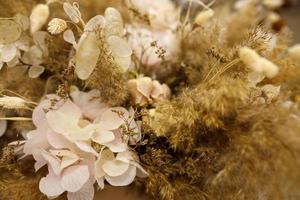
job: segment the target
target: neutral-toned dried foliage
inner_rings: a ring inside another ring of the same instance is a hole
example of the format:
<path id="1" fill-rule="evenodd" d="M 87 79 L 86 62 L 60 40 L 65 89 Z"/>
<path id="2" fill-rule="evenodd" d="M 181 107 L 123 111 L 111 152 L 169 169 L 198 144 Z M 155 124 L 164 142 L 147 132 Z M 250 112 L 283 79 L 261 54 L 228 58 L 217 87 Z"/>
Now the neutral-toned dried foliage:
<path id="1" fill-rule="evenodd" d="M 194 24 L 195 15 L 191 14 L 190 21 L 190 29 L 184 38 L 181 29 L 175 29 L 181 46 L 178 58 L 162 62 L 159 67 L 168 72 L 157 75 L 161 82 L 166 81 L 173 93 L 172 98 L 168 101 L 161 102 L 153 106 L 135 107 L 137 112 L 152 109 L 135 118 L 143 119 L 142 132 L 142 141 L 134 148 L 139 155 L 141 164 L 150 173 L 148 178 L 138 179 L 132 187 L 137 187 L 155 200 L 248 200 L 261 199 L 284 200 L 296 200 L 300 199 L 300 81 L 300 65 L 288 55 L 288 49 L 291 45 L 291 33 L 286 26 L 274 35 L 274 30 L 263 24 L 268 10 L 264 7 L 259 10 L 256 3 L 252 3 L 240 10 L 235 10 L 225 2 L 213 7 L 215 15 L 204 24 Z M 75 49 L 59 35 L 47 35 L 49 54 L 44 61 L 45 72 L 38 78 L 32 80 L 20 66 L 12 68 L 3 67 L 0 72 L 0 94 L 8 96 L 20 95 L 26 100 L 38 103 L 45 94 L 56 92 L 61 96 L 67 97 L 70 85 L 75 85 L 83 90 L 96 89 L 100 90 L 102 101 L 112 106 L 128 106 L 130 97 L 126 84 L 133 75 L 136 79 L 136 71 L 131 71 L 134 75 L 124 72 L 106 49 L 103 42 L 98 44 L 101 51 L 96 67 L 89 78 L 83 81 L 76 78 L 73 63 L 68 61 L 75 55 Z M 19 161 L 13 147 L 7 146 L 9 142 L 22 139 L 21 131 L 33 129 L 33 124 L 29 121 L 9 121 L 6 135 L 0 138 L 0 200 L 43 200 L 47 198 L 39 192 L 38 182 L 44 173 L 44 168 L 36 174 L 33 171 L 33 163 L 31 158 Z M 279 70 L 277 77 L 267 77 L 255 85 L 249 83 L 247 76 L 251 70 L 241 60 L 238 53 L 241 47 L 247 47 L 277 66 Z M 44 1 L 14 0 L 0 0 L 0 17 L 10 17 L 19 12 L 28 15 L 33 6 Z M 91 1 L 79 1 L 81 6 L 84 19 L 105 9 L 107 3 Z M 0 117 L 12 117 L 17 115 L 23 117 L 31 117 L 31 111 L 27 109 L 8 109 L 2 106 L 0 112 Z M 269 99 L 261 87 L 267 85 L 280 86 L 280 94 Z M 128 9 L 116 1 L 108 2 L 124 9 L 120 13 L 127 13 Z M 51 10 L 58 13 L 57 17 L 65 19 L 55 5 L 51 5 Z M 74 32 L 77 40 L 76 26 L 70 26 Z M 258 104 L 258 98 L 269 100 Z M 64 195 L 58 199 L 67 199 Z M 182 15 L 186 14 L 184 9 Z"/>

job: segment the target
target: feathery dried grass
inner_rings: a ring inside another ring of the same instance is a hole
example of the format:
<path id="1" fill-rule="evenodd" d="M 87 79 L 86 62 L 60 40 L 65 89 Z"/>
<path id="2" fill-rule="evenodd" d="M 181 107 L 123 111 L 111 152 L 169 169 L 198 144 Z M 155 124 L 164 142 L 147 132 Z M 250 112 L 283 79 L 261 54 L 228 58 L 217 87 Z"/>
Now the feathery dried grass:
<path id="1" fill-rule="evenodd" d="M 226 121 L 233 119 L 237 113 L 238 109 L 247 103 L 248 93 L 247 87 L 245 87 L 245 83 L 240 80 L 236 80 L 226 77 L 222 77 L 222 78 L 209 82 L 199 84 L 195 88 L 185 91 L 177 98 L 168 103 L 160 104 L 156 109 L 156 113 L 152 123 L 152 127 L 155 131 L 157 135 L 163 135 L 169 137 L 171 143 L 174 148 L 186 151 L 191 151 L 193 148 L 198 136 L 205 134 L 210 130 L 215 130 L 224 128 Z"/>

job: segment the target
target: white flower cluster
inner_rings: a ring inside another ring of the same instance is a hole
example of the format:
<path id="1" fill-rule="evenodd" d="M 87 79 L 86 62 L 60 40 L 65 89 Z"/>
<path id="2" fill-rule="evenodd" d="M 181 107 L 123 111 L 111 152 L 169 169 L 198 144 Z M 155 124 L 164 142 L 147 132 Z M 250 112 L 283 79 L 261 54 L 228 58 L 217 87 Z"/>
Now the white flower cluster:
<path id="1" fill-rule="evenodd" d="M 171 91 L 169 87 L 165 84 L 160 84 L 157 80 L 153 80 L 149 77 L 140 77 L 138 78 L 129 80 L 127 84 L 130 94 L 131 94 L 133 103 L 139 105 L 143 106 L 145 105 L 163 101 L 168 101 L 171 95 Z"/>
<path id="2" fill-rule="evenodd" d="M 131 150 L 129 145 L 135 145 L 141 138 L 141 134 L 139 123 L 134 120 L 134 112 L 131 108 L 129 111 L 122 107 L 111 108 L 100 102 L 99 99 L 100 93 L 95 90 L 85 93 L 75 89 L 71 94 L 72 99 L 63 100 L 55 95 L 48 95 L 35 109 L 33 113 L 33 122 L 37 129 L 29 132 L 23 148 L 24 155 L 32 155 L 36 161 L 35 168 L 37 170 L 46 165 L 50 174 L 40 180 L 39 189 L 50 198 L 54 198 L 67 191 L 68 200 L 92 200 L 94 195 L 94 184 L 96 183 L 102 190 L 105 180 L 113 186 L 126 186 L 133 182 L 135 176 L 146 177 L 147 173 L 138 163 L 138 158 L 135 152 Z"/>

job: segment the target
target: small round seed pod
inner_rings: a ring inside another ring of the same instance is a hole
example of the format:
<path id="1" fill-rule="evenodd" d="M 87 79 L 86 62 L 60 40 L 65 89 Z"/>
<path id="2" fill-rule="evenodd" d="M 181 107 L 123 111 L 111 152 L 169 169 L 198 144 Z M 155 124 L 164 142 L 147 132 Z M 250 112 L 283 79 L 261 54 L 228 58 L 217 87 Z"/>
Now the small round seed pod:
<path id="1" fill-rule="evenodd" d="M 59 34 L 66 30 L 67 29 L 67 25 L 66 21 L 58 18 L 53 18 L 48 24 L 48 31 L 52 34 L 54 35 Z"/>

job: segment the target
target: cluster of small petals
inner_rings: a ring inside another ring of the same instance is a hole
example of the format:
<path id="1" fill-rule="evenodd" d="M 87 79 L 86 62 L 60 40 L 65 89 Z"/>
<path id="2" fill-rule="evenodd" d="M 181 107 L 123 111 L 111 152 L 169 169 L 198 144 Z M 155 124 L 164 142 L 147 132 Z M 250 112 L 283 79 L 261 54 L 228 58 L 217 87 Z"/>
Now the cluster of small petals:
<path id="1" fill-rule="evenodd" d="M 147 174 L 138 163 L 138 157 L 127 147 L 133 141 L 137 142 L 140 138 L 140 130 L 138 124 L 134 119 L 134 113 L 121 107 L 111 108 L 100 102 L 100 93 L 95 90 L 86 93 L 73 88 L 70 95 L 72 99 L 64 100 L 55 95 L 47 95 L 34 110 L 32 118 L 36 129 L 27 133 L 27 139 L 23 147 L 23 151 L 25 155 L 32 155 L 35 160 L 35 170 L 39 170 L 43 166 L 47 165 L 49 174 L 42 178 L 39 185 L 40 191 L 50 198 L 56 197 L 67 191 L 69 200 L 92 200 L 94 195 L 94 184 L 96 183 L 103 189 L 105 179 L 113 186 L 128 185 L 133 182 L 135 176 L 146 176 Z M 137 135 L 127 135 L 121 129 L 125 125 Z M 108 151 L 109 153 L 109 158 L 106 157 Z"/>
<path id="2" fill-rule="evenodd" d="M 149 104 L 161 101 L 165 101 L 169 99 L 171 94 L 171 92 L 169 88 L 166 84 L 161 84 L 156 80 L 152 80 L 151 78 L 147 77 L 140 77 L 140 78 L 129 80 L 127 84 L 131 95 L 132 96 L 132 100 L 134 104 L 143 105 Z"/>

